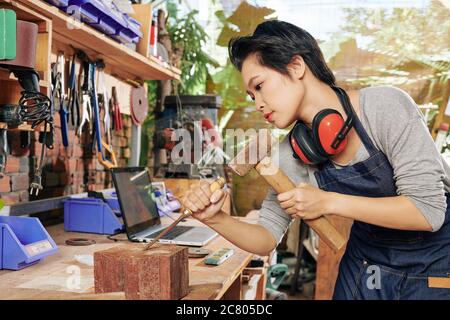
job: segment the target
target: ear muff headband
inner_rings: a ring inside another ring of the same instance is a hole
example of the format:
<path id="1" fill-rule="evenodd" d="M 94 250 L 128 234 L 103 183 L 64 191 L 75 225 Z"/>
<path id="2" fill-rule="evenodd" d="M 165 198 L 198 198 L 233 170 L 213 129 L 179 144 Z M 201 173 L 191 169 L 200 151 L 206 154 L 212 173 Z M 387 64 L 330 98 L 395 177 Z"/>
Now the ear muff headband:
<path id="1" fill-rule="evenodd" d="M 342 88 L 335 86 L 330 87 L 334 90 L 338 97 L 342 106 L 343 106 L 345 113 L 346 111 L 347 118 L 344 123 L 344 124 L 336 136 L 331 145 L 333 149 L 338 149 L 339 145 L 346 137 L 348 133 L 351 129 L 353 125 L 355 114 L 353 107 L 347 94 Z"/>
<path id="2" fill-rule="evenodd" d="M 292 148 L 294 152 L 294 157 L 300 158 L 304 163 L 309 164 L 316 164 L 325 161 L 327 157 L 322 156 L 316 148 L 314 143 L 312 137 L 311 129 L 301 122 L 297 122 L 289 135 L 290 143 Z"/>

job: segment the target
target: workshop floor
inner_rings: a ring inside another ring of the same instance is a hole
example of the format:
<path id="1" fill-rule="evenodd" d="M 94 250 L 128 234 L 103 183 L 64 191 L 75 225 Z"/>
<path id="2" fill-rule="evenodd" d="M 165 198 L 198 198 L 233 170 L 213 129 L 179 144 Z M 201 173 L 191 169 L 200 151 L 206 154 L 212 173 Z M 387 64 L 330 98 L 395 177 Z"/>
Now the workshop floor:
<path id="1" fill-rule="evenodd" d="M 300 271 L 299 279 L 299 283 L 295 294 L 291 295 L 290 291 L 291 284 L 296 262 L 297 262 L 296 258 L 292 256 L 291 257 L 287 256 L 289 257 L 282 258 L 282 263 L 287 265 L 289 269 L 289 274 L 284 280 L 282 284 L 277 290 L 286 294 L 288 300 L 310 300 L 314 299 L 315 281 L 315 271 L 310 265 L 310 268 L 306 267 L 303 265 Z M 307 280 L 302 283 L 301 280 Z"/>

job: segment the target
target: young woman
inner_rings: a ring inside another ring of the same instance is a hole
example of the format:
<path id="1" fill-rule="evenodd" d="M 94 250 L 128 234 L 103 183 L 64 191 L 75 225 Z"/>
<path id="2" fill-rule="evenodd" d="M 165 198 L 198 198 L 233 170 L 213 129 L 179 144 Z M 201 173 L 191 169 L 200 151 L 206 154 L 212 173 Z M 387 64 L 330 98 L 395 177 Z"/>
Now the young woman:
<path id="1" fill-rule="evenodd" d="M 276 127 L 285 128 L 296 123 L 289 136 L 280 143 L 278 154 L 280 167 L 299 186 L 293 190 L 277 195 L 271 189 L 261 207 L 259 224 L 253 225 L 238 221 L 219 210 L 225 199 L 223 190 L 210 193 L 207 182 L 202 182 L 185 195 L 184 204 L 194 212 L 194 217 L 208 225 L 240 248 L 261 255 L 266 255 L 277 247 L 293 218 L 311 219 L 330 214 L 353 219 L 354 223 L 344 256 L 341 261 L 334 294 L 334 299 L 450 299 L 450 289 L 428 287 L 428 277 L 448 277 L 450 273 L 450 217 L 448 193 L 450 189 L 449 168 L 436 148 L 419 109 L 410 96 L 400 89 L 389 87 L 373 87 L 347 93 L 336 86 L 334 75 L 327 66 L 317 43 L 309 33 L 289 23 L 270 20 L 259 25 L 253 35 L 231 40 L 229 47 L 230 59 L 241 73 L 249 95 L 255 102 L 257 111 Z"/>

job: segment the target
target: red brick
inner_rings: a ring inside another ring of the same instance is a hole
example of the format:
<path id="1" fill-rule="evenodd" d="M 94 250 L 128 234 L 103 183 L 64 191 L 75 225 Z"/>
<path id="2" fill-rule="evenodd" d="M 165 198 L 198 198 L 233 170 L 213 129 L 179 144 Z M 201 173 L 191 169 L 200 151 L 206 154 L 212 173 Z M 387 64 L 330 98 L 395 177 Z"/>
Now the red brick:
<path id="1" fill-rule="evenodd" d="M 130 127 L 132 126 L 132 122 L 131 117 L 123 115 L 122 114 L 122 118 L 123 126 L 126 127 Z"/>
<path id="2" fill-rule="evenodd" d="M 53 171 L 56 172 L 65 172 L 66 170 L 66 165 L 64 161 L 60 158 L 55 158 L 53 162 Z"/>
<path id="3" fill-rule="evenodd" d="M 18 192 L 9 192 L 11 193 L 2 194 L 1 198 L 3 199 L 6 205 L 9 205 L 16 204 L 20 202 L 20 193 Z"/>
<path id="4" fill-rule="evenodd" d="M 81 159 L 77 159 L 76 162 L 76 170 L 77 172 L 81 172 L 84 171 L 85 162 Z"/>
<path id="5" fill-rule="evenodd" d="M 129 128 L 124 129 L 124 137 L 127 137 L 125 138 L 130 139 L 132 136 L 132 131 L 131 127 L 127 127 Z"/>
<path id="6" fill-rule="evenodd" d="M 92 160 L 87 163 L 87 169 L 90 171 L 95 170 L 97 166 L 97 160 L 92 159 Z"/>
<path id="7" fill-rule="evenodd" d="M 78 158 L 82 157 L 84 153 L 84 151 L 82 147 L 78 145 L 75 145 L 73 148 L 73 157 Z"/>
<path id="8" fill-rule="evenodd" d="M 11 190 L 14 191 L 24 190 L 28 190 L 30 182 L 28 175 L 19 175 L 15 176 L 11 176 Z"/>
<path id="9" fill-rule="evenodd" d="M 68 134 L 69 132 L 68 137 L 69 145 L 73 143 L 75 140 L 76 135 L 74 130 L 69 130 Z"/>
<path id="10" fill-rule="evenodd" d="M 68 186 L 66 185 L 70 184 L 71 178 L 69 174 L 65 173 L 61 173 L 60 176 L 60 180 L 59 185 L 64 186 Z"/>
<path id="11" fill-rule="evenodd" d="M 41 153 L 41 144 L 36 140 L 31 143 L 30 150 L 30 154 L 33 156 L 39 156 Z"/>
<path id="12" fill-rule="evenodd" d="M 6 174 L 4 177 L 0 179 L 0 192 L 2 193 L 6 193 L 11 191 L 11 181 L 10 176 L 6 176 Z"/>
<path id="13" fill-rule="evenodd" d="M 34 163 L 33 160 L 27 157 L 21 157 L 20 160 L 20 167 L 19 172 L 22 173 L 30 173 L 30 167 L 32 171 L 33 170 L 32 165 Z"/>
<path id="14" fill-rule="evenodd" d="M 77 160 L 72 158 L 67 161 L 68 167 L 68 172 L 71 173 L 75 173 L 75 172 L 77 169 Z"/>
<path id="15" fill-rule="evenodd" d="M 5 171 L 5 173 L 19 173 L 20 171 L 20 158 L 12 156 L 8 156 L 7 159 Z"/>
<path id="16" fill-rule="evenodd" d="M 29 191 L 27 190 L 23 190 L 25 191 L 20 191 L 19 194 L 20 202 L 25 202 L 29 201 Z"/>
<path id="17" fill-rule="evenodd" d="M 57 156 L 56 152 L 55 154 L 55 149 L 56 149 L 59 147 L 55 144 L 53 149 L 47 149 L 46 147 L 45 155 L 46 157 L 50 157 Z M 41 154 L 41 148 L 39 148 L 41 147 L 37 148 L 36 152 L 36 156 L 38 156 L 38 158 Z"/>
<path id="18" fill-rule="evenodd" d="M 73 146 L 69 145 L 68 147 L 63 147 L 65 146 L 61 144 L 59 147 L 59 157 L 68 158 L 72 156 L 73 152 Z"/>
<path id="19" fill-rule="evenodd" d="M 143 245 L 129 244 L 107 250 L 94 252 L 94 270 L 95 292 L 100 293 L 124 291 L 127 299 L 140 300 L 154 299 L 161 300 L 175 300 L 184 297 L 189 292 L 188 252 L 187 248 L 173 245 L 165 245 L 157 244 L 148 251 L 143 251 Z"/>

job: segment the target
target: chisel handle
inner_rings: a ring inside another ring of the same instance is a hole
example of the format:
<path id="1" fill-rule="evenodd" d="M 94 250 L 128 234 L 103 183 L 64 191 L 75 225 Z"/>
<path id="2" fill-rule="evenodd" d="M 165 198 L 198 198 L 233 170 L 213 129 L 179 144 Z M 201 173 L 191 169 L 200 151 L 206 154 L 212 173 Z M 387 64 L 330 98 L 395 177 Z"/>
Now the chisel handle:
<path id="1" fill-rule="evenodd" d="M 192 211 L 190 209 L 187 208 L 183 209 L 182 214 L 168 227 L 155 238 L 152 240 L 150 242 L 144 249 L 144 250 L 148 250 L 157 242 L 164 236 L 168 233 L 181 221 L 185 218 L 191 215 L 192 215 Z M 214 181 L 210 184 L 210 188 L 211 192 L 213 192 L 217 190 L 222 189 L 226 182 L 224 178 L 220 177 Z"/>

